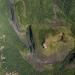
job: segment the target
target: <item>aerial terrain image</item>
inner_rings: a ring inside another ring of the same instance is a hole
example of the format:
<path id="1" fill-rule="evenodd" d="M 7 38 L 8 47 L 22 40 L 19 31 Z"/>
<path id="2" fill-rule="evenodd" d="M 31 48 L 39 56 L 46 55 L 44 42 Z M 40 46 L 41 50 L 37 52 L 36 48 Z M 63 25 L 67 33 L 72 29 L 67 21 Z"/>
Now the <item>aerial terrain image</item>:
<path id="1" fill-rule="evenodd" d="M 75 0 L 0 0 L 0 75 L 75 75 Z"/>

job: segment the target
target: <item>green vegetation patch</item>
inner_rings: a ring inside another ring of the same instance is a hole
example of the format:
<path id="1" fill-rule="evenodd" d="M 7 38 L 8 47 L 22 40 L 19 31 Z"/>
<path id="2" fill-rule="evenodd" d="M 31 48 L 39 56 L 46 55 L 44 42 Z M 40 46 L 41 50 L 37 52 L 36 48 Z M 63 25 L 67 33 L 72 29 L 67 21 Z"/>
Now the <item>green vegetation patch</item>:
<path id="1" fill-rule="evenodd" d="M 73 49 L 74 47 L 74 41 L 75 39 L 69 34 L 73 34 L 72 33 L 70 29 L 69 30 L 67 26 L 67 30 L 66 27 L 61 27 L 59 30 L 58 28 L 59 32 L 59 33 L 54 34 L 56 35 L 48 35 L 47 39 L 46 37 L 45 39 L 45 43 L 44 41 L 43 45 L 45 49 L 42 50 L 43 53 L 48 56 L 56 53 L 62 52 L 62 49 L 64 52 L 64 50 L 68 51 L 69 49 L 69 51 Z M 60 39 L 62 38 L 62 33 L 64 33 L 63 38 L 64 39 Z"/>

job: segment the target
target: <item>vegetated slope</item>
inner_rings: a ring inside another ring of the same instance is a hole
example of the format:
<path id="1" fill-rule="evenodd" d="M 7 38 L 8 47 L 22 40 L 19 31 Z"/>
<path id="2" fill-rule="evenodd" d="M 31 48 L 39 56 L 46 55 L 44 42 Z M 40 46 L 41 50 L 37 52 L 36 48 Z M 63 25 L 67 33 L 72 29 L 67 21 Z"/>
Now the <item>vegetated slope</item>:
<path id="1" fill-rule="evenodd" d="M 58 31 L 52 29 L 51 26 L 54 25 L 52 26 L 57 27 L 59 25 L 69 26 L 69 23 L 64 24 L 66 23 L 64 22 L 72 22 L 72 21 L 74 22 L 71 18 L 72 15 L 74 18 L 73 13 L 75 13 L 70 10 L 74 10 L 74 1 L 72 0 L 62 0 L 64 1 L 60 0 L 42 0 L 44 1 L 40 0 L 30 0 L 32 1 L 28 0 L 18 0 L 20 1 L 15 1 L 15 8 L 17 17 L 21 30 L 25 31 L 28 26 L 31 25 L 32 25 L 32 29 L 35 35 L 35 37 L 37 40 L 38 44 L 40 44 L 44 41 L 42 40 L 46 38 L 44 37 L 49 33 L 54 33 Z"/>
<path id="2" fill-rule="evenodd" d="M 56 15 L 59 20 L 61 18 L 65 20 L 70 20 L 71 22 L 71 19 L 74 23 L 73 19 L 74 21 L 74 1 L 72 0 L 62 0 L 64 1 L 60 0 L 42 0 L 44 1 L 38 0 L 30 0 L 32 1 L 26 0 L 18 0 L 20 1 L 15 1 L 15 8 L 17 15 L 16 13 L 18 20 L 21 30 L 24 30 L 25 31 L 27 26 L 30 25 L 34 26 L 33 27 L 33 30 L 34 28 L 37 32 L 37 30 L 40 31 L 37 29 L 42 29 L 44 26 L 45 29 L 51 26 L 50 25 L 49 23 L 51 23 L 51 21 L 55 16 Z M 55 6 L 55 4 L 56 5 L 56 9 Z M 55 7 L 55 11 L 54 10 Z"/>
<path id="3" fill-rule="evenodd" d="M 39 36 L 42 37 L 41 39 L 45 37 L 43 37 L 44 35 L 47 31 L 48 32 L 50 32 L 48 28 L 50 25 L 48 22 L 48 19 L 50 21 L 55 14 L 54 15 L 53 7 L 55 3 L 51 0 L 43 0 L 45 1 L 39 0 L 31 0 L 31 3 L 30 0 L 21 0 L 14 5 L 17 6 L 18 5 L 18 7 L 16 7 L 16 10 L 18 19 L 21 25 L 20 25 L 22 30 L 25 30 L 26 26 L 30 25 L 31 24 L 33 28 L 33 32 L 34 31 L 36 32 L 33 34 L 37 34 L 35 37 L 38 35 L 37 39 L 38 41 L 39 35 L 40 34 L 38 33 L 43 34 L 43 36 Z M 71 23 L 74 22 L 74 6 L 74 2 L 71 0 L 72 1 L 68 2 L 70 0 L 64 0 L 63 2 L 60 0 L 58 3 L 61 5 L 58 5 L 59 9 L 59 13 L 56 13 L 59 15 L 57 15 L 60 19 L 60 17 L 64 19 L 66 21 L 71 21 Z M 74 23 L 73 24 L 72 26 L 74 26 Z M 46 29 L 44 28 L 47 27 Z M 45 30 L 46 32 L 44 33 Z M 66 72 L 68 73 L 67 70 Z M 26 9 L 26 13 L 25 11 Z"/>
<path id="4" fill-rule="evenodd" d="M 23 17 L 22 18 L 24 17 L 26 19 L 19 19 L 21 20 L 21 24 L 23 21 L 24 20 L 25 21 L 24 26 L 27 22 L 27 24 L 31 24 L 35 23 L 35 25 L 38 21 L 38 23 L 42 21 L 40 20 L 44 20 L 46 16 L 47 17 L 51 17 L 52 15 L 51 6 L 53 5 L 51 3 L 53 2 L 51 1 L 46 0 L 48 1 L 43 0 L 45 1 L 37 0 L 30 0 L 32 1 L 26 0 L 21 0 L 15 3 L 16 10 L 18 14 L 19 18 Z M 25 8 L 26 11 L 24 11 Z M 49 3 L 49 4 L 48 5 L 48 3 Z M 50 7 L 50 8 L 49 9 L 49 7 Z M 23 14 L 23 12 L 24 12 L 24 13 Z"/>
<path id="5" fill-rule="evenodd" d="M 0 62 L 0 75 L 5 75 L 7 71 L 8 72 L 10 72 L 8 73 L 16 71 L 20 74 L 18 75 L 50 75 L 51 73 L 51 72 L 47 70 L 42 72 L 38 72 L 34 70 L 32 66 L 24 60 L 19 52 L 19 50 L 21 50 L 25 49 L 25 48 L 19 39 L 9 23 L 11 21 L 8 21 L 10 16 L 8 13 L 8 11 L 7 0 L 0 0 L 0 4 L 1 2 L 0 7 L 0 11 L 1 9 L 0 16 L 0 39 L 4 34 L 5 36 L 5 41 L 3 44 L 3 40 L 1 44 L 1 38 L 0 40 L 0 44 L 4 46 L 4 48 L 2 52 L 3 56 L 4 58 L 5 56 L 5 60 L 2 61 L 5 63 L 1 64 Z"/>
<path id="6" fill-rule="evenodd" d="M 27 17 L 30 24 L 34 22 L 36 21 L 34 20 L 40 21 L 46 19 L 44 18 L 49 18 L 53 17 L 54 13 L 53 11 L 53 7 L 55 4 L 61 9 L 59 10 L 63 12 L 60 16 L 64 15 L 68 17 L 70 16 L 70 17 L 74 18 L 74 4 L 75 6 L 74 0 L 42 0 L 44 1 L 38 0 L 39 1 L 35 0 L 30 0 L 32 1 L 26 0 L 21 0 L 17 2 L 16 1 L 16 6 L 18 6 L 18 9 L 17 9 L 19 16 L 23 16 L 24 17 L 23 15 L 27 14 L 25 15 L 27 16 L 26 19 Z M 25 10 L 27 11 L 23 12 L 25 8 Z M 60 14 L 59 12 L 58 14 Z"/>
<path id="7" fill-rule="evenodd" d="M 74 22 L 75 18 L 75 13 L 74 15 L 75 11 L 75 8 L 74 10 L 75 6 L 75 1 L 73 0 L 53 0 L 55 3 L 55 5 L 56 3 L 62 12 L 63 13 L 59 16 L 63 16 L 68 19 L 69 19 Z"/>
<path id="8" fill-rule="evenodd" d="M 16 71 L 21 75 L 26 75 L 24 74 L 28 75 L 26 74 L 33 71 L 35 72 L 32 66 L 23 59 L 19 51 L 25 49 L 25 48 L 22 43 L 19 39 L 14 31 L 9 23 L 10 22 L 10 18 L 9 20 L 10 16 L 8 10 L 7 0 L 0 0 L 0 47 L 1 49 L 1 44 L 4 48 L 2 51 L 2 57 L 5 57 L 5 60 L 1 60 L 0 58 L 0 75 L 6 75 L 6 72 L 10 72 L 8 73 Z M 1 42 L 1 37 L 4 36 L 5 36 L 5 40 L 4 38 Z M 3 44 L 4 39 L 5 41 Z M 1 54 L 0 56 L 1 58 Z"/>

